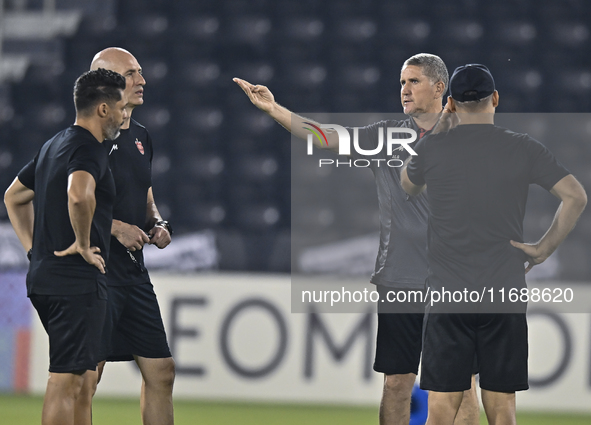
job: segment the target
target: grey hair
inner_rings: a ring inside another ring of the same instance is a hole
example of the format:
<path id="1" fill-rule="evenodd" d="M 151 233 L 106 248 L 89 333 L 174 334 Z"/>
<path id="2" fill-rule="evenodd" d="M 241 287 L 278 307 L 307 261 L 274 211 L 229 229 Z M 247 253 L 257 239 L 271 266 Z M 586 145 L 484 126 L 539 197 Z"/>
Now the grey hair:
<path id="1" fill-rule="evenodd" d="M 407 59 L 403 64 L 403 68 L 409 65 L 417 66 L 420 67 L 424 75 L 434 84 L 440 81 L 444 83 L 444 89 L 443 94 L 445 94 L 449 85 L 449 75 L 445 64 L 439 56 L 426 53 L 419 53 Z"/>

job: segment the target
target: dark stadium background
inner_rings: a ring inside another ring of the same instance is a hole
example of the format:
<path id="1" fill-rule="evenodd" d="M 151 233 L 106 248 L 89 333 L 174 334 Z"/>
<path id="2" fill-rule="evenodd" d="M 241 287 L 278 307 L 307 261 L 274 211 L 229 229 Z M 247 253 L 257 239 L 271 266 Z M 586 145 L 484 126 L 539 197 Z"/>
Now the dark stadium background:
<path id="1" fill-rule="evenodd" d="M 237 77 L 268 86 L 282 105 L 301 113 L 400 113 L 399 74 L 402 61 L 421 51 L 441 55 L 451 73 L 456 66 L 476 61 L 490 67 L 502 99 L 497 112 L 507 114 L 501 121 L 518 126 L 544 142 L 587 188 L 591 188 L 591 2 L 587 0 L 326 0 L 0 0 L 0 190 L 1 194 L 46 140 L 74 121 L 72 90 L 75 79 L 88 68 L 95 52 L 110 46 L 124 47 L 137 57 L 146 77 L 145 104 L 134 111 L 133 117 L 148 128 L 156 146 L 153 167 L 154 194 L 161 213 L 175 226 L 175 243 L 156 254 L 161 266 L 184 267 L 182 271 L 213 267 L 222 271 L 299 272 L 301 247 L 312 247 L 307 257 L 324 261 L 328 244 L 343 241 L 372 266 L 377 249 L 374 183 L 368 170 L 310 175 L 292 153 L 304 154 L 286 131 L 254 107 L 231 78 Z M 35 363 L 26 352 L 40 345 L 31 338 L 40 331 L 23 290 L 27 260 L 9 224 L 4 204 L 0 202 L 0 422 L 23 425 L 40 422 L 42 400 L 39 390 L 33 391 Z M 377 394 L 374 406 L 317 406 L 251 402 L 235 403 L 229 396 L 218 402 L 201 399 L 174 400 L 177 424 L 269 423 L 350 424 L 377 423 Z M 539 399 L 535 414 L 519 412 L 520 425 L 590 424 L 589 415 L 549 414 L 544 407 L 544 395 L 561 394 L 585 407 L 589 384 L 588 365 L 589 333 L 577 316 L 562 316 L 574 336 L 557 340 L 553 327 L 535 341 L 549 341 L 542 353 L 532 346 L 533 366 L 554 366 L 555 347 L 572 364 L 550 387 L 530 391 Z M 591 208 L 587 209 L 574 231 L 551 259 L 559 266 L 550 277 L 558 283 L 591 282 Z M 558 203 L 544 191 L 532 188 L 525 225 L 526 240 L 536 240 L 548 226 Z M 118 397 L 95 399 L 95 422 L 139 424 L 138 399 Z M 158 276 L 167 291 L 176 291 L 181 279 L 171 268 Z M 189 324 L 214 332 L 216 316 L 208 310 Z M 215 279 L 232 281 L 235 288 L 244 289 L 243 273 L 212 273 Z M 174 246 L 207 251 L 204 256 L 187 259 Z M 189 296 L 208 294 L 201 274 Z M 209 352 L 208 364 L 219 360 L 216 350 L 197 352 L 198 361 Z M 7 19 L 19 12 L 37 15 L 35 20 Z M 264 275 L 279 282 L 289 281 L 289 275 Z M 243 396 L 257 395 L 258 381 Z M 309 393 L 309 380 L 296 383 Z M 302 363 L 299 354 L 285 368 Z M 226 387 L 239 381 L 229 373 Z M 179 361 L 186 361 L 185 351 L 179 351 Z M 69 21 L 64 16 L 69 13 L 80 14 Z M 345 255 L 335 266 L 349 262 Z M 249 282 L 263 278 L 254 273 Z"/>
<path id="2" fill-rule="evenodd" d="M 401 112 L 398 81 L 401 62 L 418 51 L 439 54 L 451 70 L 470 61 L 484 63 L 491 69 L 502 97 L 498 112 L 521 113 L 587 113 L 591 107 L 590 26 L 591 3 L 587 1 L 509 0 L 486 2 L 474 0 L 416 1 L 199 0 L 158 0 L 94 1 L 56 0 L 57 9 L 82 9 L 83 18 L 74 35 L 36 40 L 4 38 L 3 53 L 27 53 L 31 60 L 22 80 L 0 83 L 0 188 L 3 192 L 19 170 L 48 138 L 74 121 L 71 89 L 75 78 L 87 69 L 94 53 L 108 46 L 122 46 L 137 56 L 146 76 L 145 105 L 135 110 L 133 117 L 147 126 L 155 143 L 153 178 L 155 197 L 163 215 L 173 223 L 178 235 L 210 229 L 215 233 L 221 270 L 290 271 L 290 135 L 253 106 L 231 79 L 235 76 L 270 87 L 278 100 L 293 111 L 322 112 Z M 590 213 L 585 213 L 576 231 L 559 253 L 561 280 L 590 280 L 591 262 L 586 260 L 591 232 Z M 588 133 L 560 134 L 548 142 L 561 161 L 590 188 Z M 557 205 L 533 195 L 533 218 L 528 228 L 537 237 Z M 25 1 L 28 10 L 42 10 L 42 0 Z M 4 1 L 7 11 L 17 8 L 19 1 Z M 0 206 L 0 221 L 7 221 L 6 211 Z"/>

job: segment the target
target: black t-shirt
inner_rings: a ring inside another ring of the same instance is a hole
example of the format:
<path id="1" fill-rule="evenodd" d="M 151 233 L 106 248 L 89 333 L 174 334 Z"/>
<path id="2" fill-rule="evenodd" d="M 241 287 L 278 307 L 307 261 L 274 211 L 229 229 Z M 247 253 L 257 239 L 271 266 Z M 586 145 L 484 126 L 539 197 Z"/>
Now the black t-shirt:
<path id="1" fill-rule="evenodd" d="M 428 240 L 429 275 L 427 284 L 434 289 L 452 289 L 492 287 L 521 288 L 525 286 L 524 266 L 525 256 L 522 251 L 510 245 L 510 240 L 523 242 L 523 222 L 529 185 L 537 184 L 548 190 L 569 173 L 543 145 L 526 134 L 520 134 L 489 124 L 459 125 L 447 133 L 432 135 L 421 140 L 415 147 L 417 154 L 408 165 L 408 178 L 416 185 L 427 185 L 430 210 Z"/>
<path id="2" fill-rule="evenodd" d="M 114 141 L 104 141 L 105 146 L 109 155 L 109 161 L 116 187 L 116 199 L 113 211 L 113 218 L 128 224 L 135 225 L 144 230 L 146 225 L 148 189 L 152 186 L 151 179 L 151 164 L 153 155 L 152 142 L 148 132 L 144 127 L 132 119 L 129 129 L 121 130 L 120 136 Z M 130 253 L 135 257 L 137 265 L 131 258 L 127 250 L 115 237 L 111 237 L 111 253 L 108 264 L 108 285 L 115 286 L 141 284 L 149 281 L 149 275 L 144 266 L 143 250 Z"/>
<path id="3" fill-rule="evenodd" d="M 419 129 L 413 119 L 409 118 L 405 120 L 393 120 L 381 121 L 359 129 L 359 147 L 368 150 L 378 147 L 379 129 L 383 127 L 384 145 L 380 152 L 372 156 L 361 156 L 352 146 L 351 157 L 355 159 L 368 159 L 376 181 L 380 219 L 380 243 L 374 271 L 371 278 L 372 283 L 391 287 L 408 288 L 424 288 L 427 274 L 427 261 L 426 252 L 428 205 L 425 194 L 410 198 L 402 189 L 400 183 L 400 175 L 401 165 L 409 155 L 406 150 L 395 150 L 388 156 L 386 146 L 386 128 L 391 127 L 413 128 L 418 135 L 426 133 Z M 411 137 L 401 133 L 400 138 Z M 391 168 L 385 162 L 390 160 Z M 416 142 L 409 146 L 416 146 Z"/>
<path id="4" fill-rule="evenodd" d="M 34 208 L 35 213 L 32 256 L 29 271 L 27 275 L 27 287 L 28 295 L 36 294 L 45 295 L 76 295 L 93 292 L 106 286 L 106 277 L 95 267 L 89 264 L 79 255 L 60 257 L 54 256 L 54 251 L 65 250 L 75 242 L 75 235 L 70 221 L 67 190 L 69 175 L 76 171 L 86 171 L 92 175 L 96 183 L 95 195 L 96 205 L 91 227 L 90 245 L 100 247 L 102 257 L 107 259 L 109 255 L 109 242 L 112 220 L 112 209 L 115 196 L 115 187 L 104 148 L 89 131 L 79 126 L 73 125 L 57 134 L 42 146 L 36 157 L 19 172 L 18 177 L 22 184 L 35 191 Z"/>

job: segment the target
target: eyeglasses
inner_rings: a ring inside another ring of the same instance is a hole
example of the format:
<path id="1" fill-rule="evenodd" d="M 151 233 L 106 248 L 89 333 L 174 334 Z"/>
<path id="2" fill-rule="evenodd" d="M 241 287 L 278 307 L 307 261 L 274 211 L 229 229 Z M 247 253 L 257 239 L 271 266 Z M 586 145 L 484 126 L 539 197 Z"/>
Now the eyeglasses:
<path id="1" fill-rule="evenodd" d="M 139 270 L 143 273 L 147 271 L 145 267 L 139 262 L 129 249 L 127 249 L 127 253 L 128 253 L 132 261 Z"/>

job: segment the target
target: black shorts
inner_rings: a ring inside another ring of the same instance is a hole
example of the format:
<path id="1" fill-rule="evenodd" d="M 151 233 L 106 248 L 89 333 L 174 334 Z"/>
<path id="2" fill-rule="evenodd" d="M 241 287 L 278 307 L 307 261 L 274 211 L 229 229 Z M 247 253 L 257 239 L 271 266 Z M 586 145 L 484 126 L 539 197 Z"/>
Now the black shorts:
<path id="1" fill-rule="evenodd" d="M 425 318 L 423 341 L 423 352 L 420 385 L 422 389 L 443 392 L 452 392 L 465 391 L 471 387 L 471 377 L 475 354 L 477 359 L 480 376 L 480 387 L 485 390 L 509 393 L 528 389 L 528 336 L 526 314 L 427 314 Z"/>
<path id="2" fill-rule="evenodd" d="M 382 311 L 389 311 L 389 306 L 385 303 L 378 302 L 378 324 L 375 361 L 373 367 L 375 371 L 388 375 L 413 373 L 417 375 L 421 354 L 423 321 L 424 313 L 386 313 Z M 385 299 L 386 291 L 393 290 L 399 291 L 398 289 L 381 286 L 377 286 L 381 299 Z"/>
<path id="3" fill-rule="evenodd" d="M 107 315 L 101 345 L 101 360 L 114 361 L 129 361 L 134 359 L 134 355 L 147 358 L 166 358 L 172 356 L 168 345 L 158 302 L 151 283 L 123 286 L 108 286 L 108 298 Z"/>
<path id="4" fill-rule="evenodd" d="M 31 295 L 30 299 L 49 337 L 50 353 L 50 362 L 49 371 L 53 373 L 80 373 L 86 370 L 95 370 L 99 360 L 100 339 L 104 324 L 107 300 L 103 298 L 100 300 L 96 292 L 79 295 L 58 296 L 54 295 Z"/>

